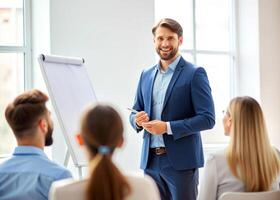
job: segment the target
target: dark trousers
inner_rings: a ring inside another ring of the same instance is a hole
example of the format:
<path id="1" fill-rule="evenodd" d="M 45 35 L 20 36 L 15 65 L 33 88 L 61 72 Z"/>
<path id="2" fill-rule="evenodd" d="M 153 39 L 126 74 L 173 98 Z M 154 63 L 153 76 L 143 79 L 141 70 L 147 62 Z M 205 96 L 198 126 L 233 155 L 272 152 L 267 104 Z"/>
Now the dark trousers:
<path id="1" fill-rule="evenodd" d="M 182 170 L 176 170 L 172 167 L 170 162 L 168 159 L 166 154 L 157 155 L 150 153 L 147 167 L 144 171 L 144 173 L 152 177 L 156 183 L 159 189 L 161 197 L 161 200 L 196 200 L 198 191 L 197 189 L 199 176 L 198 173 L 198 169 Z"/>

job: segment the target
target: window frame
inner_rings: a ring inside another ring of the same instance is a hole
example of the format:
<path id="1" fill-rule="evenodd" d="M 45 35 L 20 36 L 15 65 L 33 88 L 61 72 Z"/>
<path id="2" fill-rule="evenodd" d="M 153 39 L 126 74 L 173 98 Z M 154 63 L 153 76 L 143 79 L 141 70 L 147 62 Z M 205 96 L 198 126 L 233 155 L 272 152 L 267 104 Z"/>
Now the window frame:
<path id="1" fill-rule="evenodd" d="M 21 46 L 10 46 L 0 45 L 0 53 L 22 53 L 23 55 L 24 62 L 23 63 L 23 72 L 24 84 L 23 89 L 25 90 L 29 89 L 33 87 L 33 76 L 32 59 L 31 32 L 31 0 L 23 0 L 23 45 Z M 11 156 L 11 154 L 0 154 L 0 159 L 1 161 Z"/>
<path id="2" fill-rule="evenodd" d="M 229 57 L 229 75 L 228 73 L 229 79 L 229 100 L 238 94 L 239 85 L 238 82 L 238 73 L 239 71 L 237 63 L 238 63 L 237 52 L 237 42 L 238 42 L 236 34 L 237 28 L 237 23 L 236 25 L 237 19 L 236 20 L 237 12 L 237 2 L 234 0 L 228 0 L 229 10 L 228 20 L 229 30 L 228 39 L 229 37 L 229 48 L 227 51 L 209 50 L 203 50 L 197 49 L 197 29 L 196 25 L 197 17 L 197 8 L 196 6 L 197 0 L 190 0 L 190 3 L 192 3 L 192 25 L 191 23 L 192 29 L 192 36 L 193 38 L 191 48 L 180 46 L 180 53 L 185 54 L 189 54 L 193 59 L 193 63 L 197 66 L 197 55 L 220 55 Z M 208 139 L 204 138 L 203 141 L 204 147 L 207 149 L 212 149 L 217 147 L 215 146 L 224 147 L 227 143 L 227 141 L 223 139 L 221 140 L 216 140 L 213 136 L 213 138 L 207 136 Z M 223 116 L 222 114 L 222 110 L 216 110 L 216 128 L 208 130 L 202 132 L 209 132 L 209 134 L 215 131 L 219 131 L 219 133 L 223 130 L 222 125 L 222 120 Z M 156 3 L 155 5 L 155 11 L 156 9 Z"/>
<path id="3" fill-rule="evenodd" d="M 229 95 L 230 99 L 231 99 L 238 94 L 238 79 L 237 53 L 237 49 L 236 26 L 237 28 L 236 21 L 236 0 L 228 0 L 230 8 L 229 9 L 230 13 L 228 18 L 229 26 L 229 51 L 225 51 L 197 50 L 196 45 L 196 0 L 192 0 L 193 10 L 193 22 L 192 26 L 193 30 L 193 49 L 181 49 L 181 53 L 188 53 L 193 56 L 194 64 L 197 64 L 197 54 L 212 55 L 224 55 L 229 56 L 230 63 L 229 64 L 229 73 L 230 82 Z M 219 142 L 209 138 L 210 140 L 204 139 L 203 144 L 205 148 L 205 152 L 208 153 L 213 149 L 217 150 L 222 149 L 227 145 L 227 141 Z M 216 114 L 216 124 L 221 128 L 217 128 L 222 130 L 223 129 L 219 126 L 223 126 L 221 122 L 223 117 L 224 116 L 219 114 L 223 112 L 218 110 Z"/>
<path id="4" fill-rule="evenodd" d="M 197 64 L 197 54 L 212 55 L 225 55 L 229 56 L 230 60 L 230 70 L 229 68 L 230 74 L 230 98 L 234 97 L 237 93 L 237 63 L 236 65 L 237 58 L 236 57 L 237 53 L 236 44 L 237 44 L 236 35 L 236 4 L 234 0 L 228 0 L 231 7 L 229 17 L 228 19 L 229 23 L 229 33 L 230 49 L 229 51 L 225 51 L 197 50 L 196 43 L 196 0 L 192 0 L 192 6 L 193 4 L 192 11 L 192 15 L 193 43 L 193 48 L 191 49 L 186 49 L 182 48 L 181 47 L 180 52 L 184 53 L 188 53 L 192 55 L 194 64 Z"/>
<path id="5" fill-rule="evenodd" d="M 31 1 L 29 0 L 23 0 L 23 45 L 21 46 L 8 46 L 0 45 L 0 53 L 21 53 L 23 54 L 24 62 L 24 75 L 23 73 L 24 79 L 24 90 L 32 88 L 33 84 L 33 80 L 32 73 L 33 72 L 32 65 L 32 57 L 31 52 L 32 54 L 31 41 Z"/>

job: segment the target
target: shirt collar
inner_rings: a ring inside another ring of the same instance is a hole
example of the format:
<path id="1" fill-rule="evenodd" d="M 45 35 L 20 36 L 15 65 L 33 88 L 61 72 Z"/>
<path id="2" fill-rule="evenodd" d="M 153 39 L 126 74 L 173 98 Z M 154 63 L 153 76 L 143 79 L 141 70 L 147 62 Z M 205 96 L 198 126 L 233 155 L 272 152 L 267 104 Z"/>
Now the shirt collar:
<path id="1" fill-rule="evenodd" d="M 47 157 L 46 156 L 43 150 L 39 148 L 32 146 L 17 146 L 14 151 L 13 155 L 38 155 L 43 156 Z"/>
<path id="2" fill-rule="evenodd" d="M 167 70 L 172 69 L 170 70 L 174 71 L 176 67 L 180 60 L 181 56 L 180 54 L 170 65 L 169 63 Z M 160 62 L 159 62 L 157 66 L 157 69 L 160 70 L 161 69 Z"/>

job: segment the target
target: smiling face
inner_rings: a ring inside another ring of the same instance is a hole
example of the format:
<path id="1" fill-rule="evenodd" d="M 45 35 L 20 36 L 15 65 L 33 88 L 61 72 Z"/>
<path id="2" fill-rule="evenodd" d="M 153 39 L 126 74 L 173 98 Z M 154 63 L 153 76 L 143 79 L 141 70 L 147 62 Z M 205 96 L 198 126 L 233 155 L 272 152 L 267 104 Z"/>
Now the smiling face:
<path id="1" fill-rule="evenodd" d="M 182 43 L 183 39 L 182 37 L 178 37 L 178 35 L 170 30 L 170 29 L 163 27 L 158 27 L 155 32 L 154 41 L 155 48 L 157 52 L 161 59 L 162 60 L 166 61 L 170 61 L 170 64 L 176 58 L 179 53 L 179 47 Z"/>

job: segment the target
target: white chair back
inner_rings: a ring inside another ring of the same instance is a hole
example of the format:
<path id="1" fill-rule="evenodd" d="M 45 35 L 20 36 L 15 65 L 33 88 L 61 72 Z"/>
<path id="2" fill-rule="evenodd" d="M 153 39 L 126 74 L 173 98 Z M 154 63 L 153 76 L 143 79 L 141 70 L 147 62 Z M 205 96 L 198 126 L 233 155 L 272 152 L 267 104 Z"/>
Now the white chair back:
<path id="1" fill-rule="evenodd" d="M 278 190 L 276 191 L 258 192 L 227 192 L 221 195 L 222 196 L 218 199 L 221 200 L 280 200 L 280 190 Z"/>

